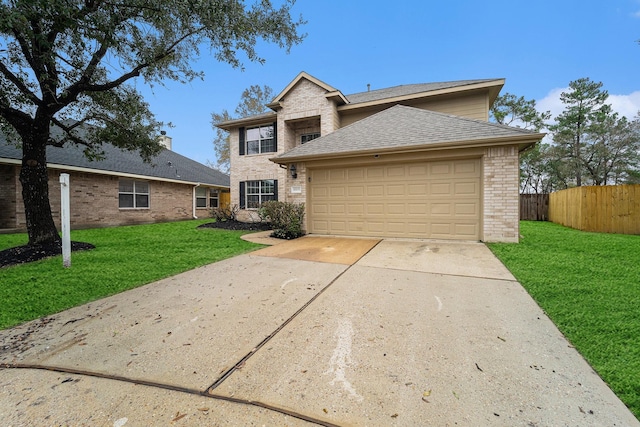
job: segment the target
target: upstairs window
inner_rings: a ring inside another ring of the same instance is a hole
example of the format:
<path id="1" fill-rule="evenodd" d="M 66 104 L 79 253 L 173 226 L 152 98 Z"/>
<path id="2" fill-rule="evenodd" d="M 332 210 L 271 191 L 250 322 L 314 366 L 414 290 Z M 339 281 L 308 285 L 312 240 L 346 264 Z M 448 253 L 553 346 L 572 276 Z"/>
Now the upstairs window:
<path id="1" fill-rule="evenodd" d="M 212 208 L 218 208 L 219 206 L 219 192 L 218 190 L 210 189 L 209 192 L 209 207 Z"/>
<path id="2" fill-rule="evenodd" d="M 248 128 L 240 128 L 239 131 L 240 140 L 239 153 L 241 155 L 252 155 L 277 151 L 277 136 L 276 123 Z"/>
<path id="3" fill-rule="evenodd" d="M 121 179 L 119 182 L 119 209 L 149 209 L 149 186 L 148 182 L 142 181 Z"/>
<path id="4" fill-rule="evenodd" d="M 304 144 L 314 139 L 316 139 L 320 137 L 320 133 L 318 132 L 316 133 L 310 133 L 301 135 L 301 144 Z"/>

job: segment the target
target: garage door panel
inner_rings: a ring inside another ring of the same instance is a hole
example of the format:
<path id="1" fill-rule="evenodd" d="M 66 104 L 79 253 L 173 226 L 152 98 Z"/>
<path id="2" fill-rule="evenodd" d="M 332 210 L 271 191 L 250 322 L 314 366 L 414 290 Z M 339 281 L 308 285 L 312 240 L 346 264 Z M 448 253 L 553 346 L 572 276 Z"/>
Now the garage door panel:
<path id="1" fill-rule="evenodd" d="M 387 192 L 386 193 L 387 196 L 406 196 L 407 192 L 404 184 L 396 184 L 394 185 L 387 185 L 386 188 Z"/>
<path id="2" fill-rule="evenodd" d="M 452 187 L 452 183 L 448 182 L 432 182 L 430 188 L 430 195 L 444 195 L 449 196 L 451 193 Z"/>
<path id="3" fill-rule="evenodd" d="M 465 239 L 477 240 L 480 236 L 481 197 L 480 192 L 481 164 L 479 159 L 466 159 L 415 163 L 403 165 L 381 165 L 361 167 L 309 170 L 311 179 L 309 193 L 310 233 L 424 238 Z"/>
<path id="4" fill-rule="evenodd" d="M 364 197 L 366 189 L 365 189 L 364 185 L 349 185 L 347 192 L 347 193 L 350 198 L 357 197 Z"/>
<path id="5" fill-rule="evenodd" d="M 432 216 L 439 216 L 437 215 L 444 216 L 450 216 L 452 211 L 451 203 L 431 203 L 430 206 L 430 212 Z"/>
<path id="6" fill-rule="evenodd" d="M 454 195 L 470 195 L 475 196 L 478 192 L 477 183 L 473 182 L 459 182 L 454 184 Z"/>
<path id="7" fill-rule="evenodd" d="M 407 206 L 407 213 L 410 215 L 425 215 L 427 212 L 427 203 L 409 203 Z"/>
<path id="8" fill-rule="evenodd" d="M 381 185 L 368 185 L 366 188 L 366 192 L 368 197 L 382 197 L 384 194 L 384 185 L 380 184 Z"/>

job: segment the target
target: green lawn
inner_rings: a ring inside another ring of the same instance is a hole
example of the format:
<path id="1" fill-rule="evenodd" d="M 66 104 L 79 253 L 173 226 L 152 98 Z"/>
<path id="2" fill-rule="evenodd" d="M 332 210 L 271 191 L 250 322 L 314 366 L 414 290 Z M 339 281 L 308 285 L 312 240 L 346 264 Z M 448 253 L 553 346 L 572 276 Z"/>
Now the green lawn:
<path id="1" fill-rule="evenodd" d="M 563 333 L 636 416 L 640 419 L 640 236 L 583 232 L 546 222 L 535 222 L 523 221 L 521 225 L 521 244 L 488 244 L 490 248 L 509 269 L 549 316 Z"/>
<path id="2" fill-rule="evenodd" d="M 195 220 L 180 222 L 71 231 L 71 240 L 93 243 L 97 247 L 91 251 L 73 252 L 71 258 L 71 268 L 63 268 L 61 256 L 27 264 L 0 269 L 0 330 L 33 319 L 59 312 L 65 309 L 133 288 L 200 266 L 253 250 L 261 246 L 239 239 L 246 232 L 221 230 L 211 228 L 199 229 L 195 227 L 212 220 Z M 0 234 L 0 250 L 24 244 L 28 241 L 26 234 Z"/>

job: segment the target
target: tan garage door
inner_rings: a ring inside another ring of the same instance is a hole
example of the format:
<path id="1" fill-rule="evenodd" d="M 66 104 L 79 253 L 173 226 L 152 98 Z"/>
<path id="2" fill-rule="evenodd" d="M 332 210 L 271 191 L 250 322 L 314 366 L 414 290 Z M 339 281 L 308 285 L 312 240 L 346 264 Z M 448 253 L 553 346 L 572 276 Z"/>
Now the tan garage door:
<path id="1" fill-rule="evenodd" d="M 466 159 L 405 164 L 321 169 L 310 169 L 310 187 L 309 232 L 317 234 L 452 239 L 479 240 L 480 236 L 480 159 Z"/>

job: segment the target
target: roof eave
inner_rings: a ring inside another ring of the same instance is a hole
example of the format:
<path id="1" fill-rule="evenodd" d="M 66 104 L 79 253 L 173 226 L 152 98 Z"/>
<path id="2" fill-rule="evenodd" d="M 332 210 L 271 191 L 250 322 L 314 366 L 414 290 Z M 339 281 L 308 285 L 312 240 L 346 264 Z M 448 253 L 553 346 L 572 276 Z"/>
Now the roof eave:
<path id="1" fill-rule="evenodd" d="M 490 96 L 490 105 L 493 103 L 505 83 L 505 79 L 496 79 L 485 82 L 428 91 L 394 97 L 359 103 L 354 103 L 338 106 L 338 111 L 340 112 L 388 104 L 393 104 L 415 99 L 429 98 L 437 96 L 464 92 L 467 91 L 474 91 L 488 88 Z"/>
<path id="2" fill-rule="evenodd" d="M 333 153 L 327 153 L 297 156 L 281 157 L 270 158 L 269 160 L 275 163 L 283 165 L 295 162 L 325 160 L 348 157 L 359 157 L 368 155 L 385 154 L 396 154 L 426 151 L 447 150 L 465 148 L 476 148 L 490 146 L 518 145 L 520 152 L 540 141 L 546 135 L 543 133 L 538 133 L 519 136 L 513 136 L 501 138 L 489 138 L 472 140 L 456 141 L 449 141 L 438 143 L 434 143 L 401 147 L 389 147 L 378 149 L 373 149 Z"/>
<path id="3" fill-rule="evenodd" d="M 231 131 L 232 129 L 246 125 L 263 123 L 269 119 L 278 117 L 276 112 L 255 117 L 257 116 L 247 117 L 245 118 L 226 121 L 227 122 L 216 123 L 215 126 L 223 130 L 227 131 Z"/>

